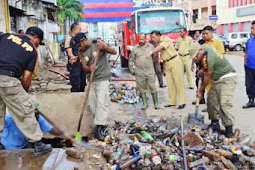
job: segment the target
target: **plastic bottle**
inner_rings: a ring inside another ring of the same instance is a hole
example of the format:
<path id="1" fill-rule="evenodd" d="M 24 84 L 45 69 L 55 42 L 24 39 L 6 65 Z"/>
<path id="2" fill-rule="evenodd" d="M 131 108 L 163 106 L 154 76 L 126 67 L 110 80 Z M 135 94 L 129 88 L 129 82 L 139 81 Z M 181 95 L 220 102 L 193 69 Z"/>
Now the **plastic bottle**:
<path id="1" fill-rule="evenodd" d="M 203 155 L 214 161 L 216 161 L 220 160 L 220 154 L 213 151 L 209 151 L 205 150 L 203 151 Z"/>
<path id="2" fill-rule="evenodd" d="M 237 170 L 237 169 L 233 163 L 229 160 L 228 160 L 223 156 L 221 156 L 221 160 L 224 165 L 227 169 L 233 170 Z"/>
<path id="3" fill-rule="evenodd" d="M 141 134 L 144 138 L 145 139 L 150 143 L 153 143 L 154 142 L 154 138 L 148 133 L 146 131 L 142 131 L 140 132 Z"/>
<path id="4" fill-rule="evenodd" d="M 156 151 L 152 149 L 151 151 L 152 153 L 152 161 L 155 165 L 156 166 L 160 165 L 161 163 L 161 159 L 158 155 Z"/>
<path id="5" fill-rule="evenodd" d="M 221 155 L 219 156 L 223 156 L 228 159 L 232 159 L 233 155 L 234 154 L 230 152 L 230 151 L 222 149 L 218 149 L 215 151 Z"/>
<path id="6" fill-rule="evenodd" d="M 198 161 L 190 162 L 188 165 L 189 168 L 194 168 L 198 166 L 203 164 L 207 164 L 211 162 L 210 161 L 209 158 L 205 157 L 201 157 L 203 158 L 196 160 Z"/>
<path id="7" fill-rule="evenodd" d="M 147 143 L 147 141 L 143 136 L 138 133 L 136 133 L 135 136 L 138 140 L 138 141 L 143 143 Z"/>
<path id="8" fill-rule="evenodd" d="M 118 167 L 120 167 L 120 169 L 124 169 L 127 168 L 141 159 L 141 155 L 139 154 L 137 154 L 130 159 Z"/>

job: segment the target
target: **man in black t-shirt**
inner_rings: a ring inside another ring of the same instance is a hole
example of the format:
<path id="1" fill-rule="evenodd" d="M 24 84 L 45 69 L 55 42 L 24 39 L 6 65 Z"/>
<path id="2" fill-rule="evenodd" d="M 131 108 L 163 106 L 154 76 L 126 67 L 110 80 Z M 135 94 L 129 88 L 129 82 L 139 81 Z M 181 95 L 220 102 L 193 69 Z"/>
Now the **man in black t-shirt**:
<path id="1" fill-rule="evenodd" d="M 32 74 L 35 67 L 36 62 L 37 58 L 37 47 L 40 45 L 44 45 L 43 40 L 43 32 L 40 28 L 36 27 L 31 27 L 27 29 L 27 30 L 25 35 L 12 34 L 8 33 L 0 35 L 0 136 L 3 129 L 4 123 L 4 119 L 7 107 L 12 116 L 15 123 L 20 130 L 28 140 L 29 142 L 34 143 L 34 154 L 37 156 L 51 151 L 52 149 L 51 145 L 42 144 L 41 140 L 43 136 L 37 121 L 35 117 L 35 108 L 27 92 L 31 83 Z"/>

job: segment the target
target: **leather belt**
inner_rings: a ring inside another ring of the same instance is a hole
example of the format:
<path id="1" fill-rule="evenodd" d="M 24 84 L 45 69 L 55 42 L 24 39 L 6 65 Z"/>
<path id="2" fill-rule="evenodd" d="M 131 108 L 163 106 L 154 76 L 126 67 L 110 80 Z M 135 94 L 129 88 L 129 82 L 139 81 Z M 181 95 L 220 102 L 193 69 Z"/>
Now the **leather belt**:
<path id="1" fill-rule="evenodd" d="M 188 53 L 183 55 L 182 54 L 178 54 L 182 57 L 184 57 L 190 54 Z"/>
<path id="2" fill-rule="evenodd" d="M 11 77 L 20 78 L 20 76 L 15 73 L 16 72 L 5 70 L 0 70 L 0 75 L 3 75 Z"/>
<path id="3" fill-rule="evenodd" d="M 176 55 L 174 55 L 174 56 L 170 58 L 163 61 L 164 63 L 169 61 L 175 58 L 176 57 L 178 56 Z"/>

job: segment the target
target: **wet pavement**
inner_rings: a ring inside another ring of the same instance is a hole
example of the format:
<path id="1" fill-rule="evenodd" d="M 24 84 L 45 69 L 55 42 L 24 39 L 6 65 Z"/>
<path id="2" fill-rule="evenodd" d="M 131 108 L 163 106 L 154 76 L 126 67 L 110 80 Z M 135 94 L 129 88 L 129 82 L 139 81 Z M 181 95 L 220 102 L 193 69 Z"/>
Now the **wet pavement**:
<path id="1" fill-rule="evenodd" d="M 95 148 L 86 148 L 86 152 L 84 154 L 84 158 L 81 160 L 75 159 L 66 155 L 64 149 L 56 149 L 56 148 L 51 151 L 53 152 L 37 157 L 36 158 L 33 154 L 33 149 L 25 149 L 14 151 L 3 151 L 5 150 L 0 151 L 0 170 L 15 170 L 19 169 L 26 170 L 50 170 L 48 169 L 55 170 L 72 170 L 76 169 L 83 170 L 95 169 L 99 169 L 100 165 L 105 164 L 105 159 L 102 158 L 100 150 Z"/>

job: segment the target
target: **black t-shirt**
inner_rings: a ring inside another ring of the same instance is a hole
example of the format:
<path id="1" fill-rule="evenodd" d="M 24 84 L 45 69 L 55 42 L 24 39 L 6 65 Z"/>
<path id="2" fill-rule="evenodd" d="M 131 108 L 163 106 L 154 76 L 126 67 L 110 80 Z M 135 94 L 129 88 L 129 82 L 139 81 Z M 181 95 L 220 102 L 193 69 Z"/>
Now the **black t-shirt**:
<path id="1" fill-rule="evenodd" d="M 23 72 L 26 70 L 32 72 L 34 70 L 37 59 L 37 52 L 34 46 L 28 37 L 24 35 L 20 35 L 12 34 L 6 33 L 8 34 L 1 34 L 0 37 L 0 70 L 13 71 L 17 77 L 21 77 Z"/>
<path id="2" fill-rule="evenodd" d="M 72 51 L 74 56 L 78 56 L 79 48 L 79 42 L 78 44 L 75 40 L 75 38 L 72 38 L 70 42 L 70 48 L 72 48 Z"/>

